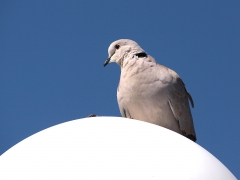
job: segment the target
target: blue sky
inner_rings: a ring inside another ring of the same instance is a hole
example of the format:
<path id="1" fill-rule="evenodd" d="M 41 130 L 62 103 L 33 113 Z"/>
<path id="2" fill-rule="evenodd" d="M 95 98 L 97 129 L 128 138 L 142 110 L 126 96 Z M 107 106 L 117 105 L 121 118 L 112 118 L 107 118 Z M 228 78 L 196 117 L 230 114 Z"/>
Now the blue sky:
<path id="1" fill-rule="evenodd" d="M 140 44 L 143 49 L 160 63 L 174 70 L 181 76 L 193 98 L 196 107 L 192 111 L 198 139 L 197 143 L 209 151 L 231 170 L 236 177 L 240 178 L 240 139 L 239 102 L 240 82 L 239 78 L 240 56 L 240 0 L 226 1 L 124 1 L 35 1 L 1 1 L 0 12 L 0 78 L 1 82 L 0 95 L 0 154 L 27 137 L 43 129 L 68 121 L 85 117 L 92 113 L 104 116 L 120 116 L 116 96 L 116 91 L 119 79 L 120 69 L 116 64 L 111 64 L 104 68 L 103 64 L 108 55 L 107 50 L 110 43 L 118 39 L 127 38 L 134 40 Z"/>

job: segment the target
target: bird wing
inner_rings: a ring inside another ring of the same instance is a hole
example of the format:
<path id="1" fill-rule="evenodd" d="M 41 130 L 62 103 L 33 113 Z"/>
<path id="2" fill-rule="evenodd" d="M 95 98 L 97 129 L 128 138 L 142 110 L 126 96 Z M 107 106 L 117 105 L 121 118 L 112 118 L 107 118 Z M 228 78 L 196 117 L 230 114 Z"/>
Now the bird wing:
<path id="1" fill-rule="evenodd" d="M 179 76 L 173 71 L 169 70 L 171 72 L 169 73 L 173 75 L 173 82 L 168 89 L 168 101 L 171 109 L 175 117 L 179 122 L 180 129 L 183 133 L 186 136 L 194 141 L 196 141 L 196 134 L 194 128 L 193 121 L 190 109 L 189 102 L 190 101 L 193 108 L 194 106 L 193 101 L 191 96 L 187 91 L 183 82 Z"/>

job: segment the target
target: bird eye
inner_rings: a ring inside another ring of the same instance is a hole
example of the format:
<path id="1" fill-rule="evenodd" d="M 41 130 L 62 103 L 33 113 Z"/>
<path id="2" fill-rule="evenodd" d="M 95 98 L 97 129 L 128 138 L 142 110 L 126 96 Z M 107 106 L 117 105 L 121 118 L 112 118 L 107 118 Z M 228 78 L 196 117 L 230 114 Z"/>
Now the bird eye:
<path id="1" fill-rule="evenodd" d="M 115 45 L 115 48 L 118 49 L 120 48 L 120 45 L 116 44 L 118 45 Z"/>

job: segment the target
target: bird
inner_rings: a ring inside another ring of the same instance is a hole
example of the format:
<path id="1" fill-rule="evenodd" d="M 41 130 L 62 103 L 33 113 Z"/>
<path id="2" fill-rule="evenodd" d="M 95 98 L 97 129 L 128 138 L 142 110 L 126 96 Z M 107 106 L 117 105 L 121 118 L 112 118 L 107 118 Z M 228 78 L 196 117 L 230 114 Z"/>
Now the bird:
<path id="1" fill-rule="evenodd" d="M 111 43 L 108 49 L 108 58 L 104 63 L 104 67 L 113 61 L 119 65 L 121 70 L 120 79 L 117 90 L 117 96 L 118 104 L 122 117 L 144 121 L 164 127 L 180 134 L 190 139 L 195 142 L 197 138 L 196 137 L 193 120 L 190 108 L 190 102 L 193 108 L 194 106 L 193 99 L 188 91 L 187 91 L 184 83 L 180 77 L 175 71 L 160 64 L 151 56 L 146 53 L 135 41 L 128 39 L 120 39 Z"/>
<path id="2" fill-rule="evenodd" d="M 92 117 L 97 117 L 97 115 L 95 114 L 89 114 L 91 115 L 87 116 L 87 118 Z"/>

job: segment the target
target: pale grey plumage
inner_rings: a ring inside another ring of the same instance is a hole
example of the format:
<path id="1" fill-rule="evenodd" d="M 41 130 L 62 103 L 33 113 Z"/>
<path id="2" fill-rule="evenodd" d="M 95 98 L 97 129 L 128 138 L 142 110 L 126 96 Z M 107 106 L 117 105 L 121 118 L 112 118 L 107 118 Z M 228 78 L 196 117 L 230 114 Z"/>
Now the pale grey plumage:
<path id="1" fill-rule="evenodd" d="M 193 121 L 189 105 L 189 99 L 193 107 L 193 102 L 191 96 L 187 91 L 183 82 L 176 72 L 168 68 L 157 63 L 151 56 L 147 55 L 141 47 L 134 41 L 127 39 L 121 39 L 114 42 L 110 45 L 108 50 L 109 56 L 108 60 L 104 64 L 105 67 L 109 62 L 115 62 L 121 66 L 121 75 L 117 93 L 117 97 L 120 110 L 123 117 L 127 117 L 144 121 L 159 125 L 172 130 L 189 138 L 196 142 L 196 136 L 194 128 Z"/>

